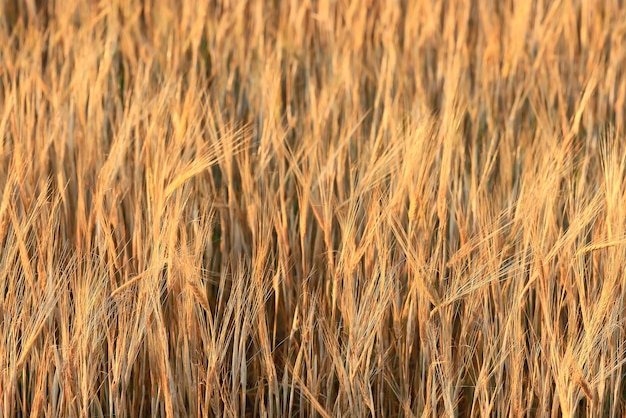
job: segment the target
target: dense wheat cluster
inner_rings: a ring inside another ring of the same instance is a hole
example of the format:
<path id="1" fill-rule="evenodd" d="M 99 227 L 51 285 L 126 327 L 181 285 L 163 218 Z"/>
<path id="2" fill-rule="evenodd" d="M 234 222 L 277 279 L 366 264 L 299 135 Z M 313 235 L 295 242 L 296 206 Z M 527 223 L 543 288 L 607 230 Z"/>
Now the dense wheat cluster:
<path id="1" fill-rule="evenodd" d="M 0 0 L 0 416 L 164 416 L 376 417 L 393 416 L 618 416 L 626 414 L 626 73 L 626 10 L 619 1 L 360 0 L 240 1 L 114 0 Z"/>

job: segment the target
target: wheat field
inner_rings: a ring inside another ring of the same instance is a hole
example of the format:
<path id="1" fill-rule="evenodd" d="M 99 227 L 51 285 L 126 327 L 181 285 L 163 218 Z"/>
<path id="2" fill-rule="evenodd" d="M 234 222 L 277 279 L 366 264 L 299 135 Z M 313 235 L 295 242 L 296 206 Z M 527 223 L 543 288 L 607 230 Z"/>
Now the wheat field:
<path id="1" fill-rule="evenodd" d="M 361 0 L 210 1 L 146 0 L 0 0 L 0 417 L 132 417 L 147 416 L 392 417 L 563 417 L 622 416 L 626 415 L 626 9 L 621 1 Z"/>

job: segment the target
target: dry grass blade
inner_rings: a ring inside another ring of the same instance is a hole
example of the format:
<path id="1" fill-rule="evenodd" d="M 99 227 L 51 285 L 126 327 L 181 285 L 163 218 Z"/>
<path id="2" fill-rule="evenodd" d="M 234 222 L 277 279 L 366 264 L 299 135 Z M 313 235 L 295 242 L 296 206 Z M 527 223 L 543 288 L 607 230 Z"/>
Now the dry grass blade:
<path id="1" fill-rule="evenodd" d="M 599 243 L 585 246 L 577 250 L 574 257 L 579 257 L 588 253 L 608 248 L 619 246 L 626 245 L 626 238 L 621 240 L 611 241 L 612 242 Z"/>

